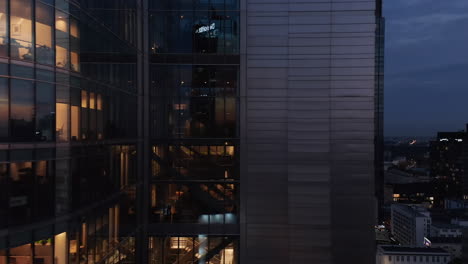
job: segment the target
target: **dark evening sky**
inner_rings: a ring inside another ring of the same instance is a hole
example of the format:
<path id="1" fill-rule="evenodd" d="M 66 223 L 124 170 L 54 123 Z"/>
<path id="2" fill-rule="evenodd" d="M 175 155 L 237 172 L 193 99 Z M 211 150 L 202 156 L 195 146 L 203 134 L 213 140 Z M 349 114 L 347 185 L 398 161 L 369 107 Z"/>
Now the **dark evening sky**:
<path id="1" fill-rule="evenodd" d="M 437 131 L 457 131 L 463 129 L 468 121 L 468 0 L 384 0 L 384 14 L 386 19 L 385 90 L 385 136 L 435 136 Z"/>

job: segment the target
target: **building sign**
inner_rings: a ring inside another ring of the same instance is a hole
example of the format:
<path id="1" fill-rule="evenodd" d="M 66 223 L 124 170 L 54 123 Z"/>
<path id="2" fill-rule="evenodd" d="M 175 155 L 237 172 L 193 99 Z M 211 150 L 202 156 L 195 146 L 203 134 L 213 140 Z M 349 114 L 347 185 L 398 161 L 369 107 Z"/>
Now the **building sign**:
<path id="1" fill-rule="evenodd" d="M 428 238 L 424 237 L 424 245 L 428 247 L 431 247 L 432 243 L 431 242 Z"/>
<path id="2" fill-rule="evenodd" d="M 196 33 L 203 33 L 209 31 L 214 30 L 216 25 L 215 24 L 215 23 L 210 24 L 212 25 L 207 26 L 203 26 L 199 28 L 194 32 Z"/>

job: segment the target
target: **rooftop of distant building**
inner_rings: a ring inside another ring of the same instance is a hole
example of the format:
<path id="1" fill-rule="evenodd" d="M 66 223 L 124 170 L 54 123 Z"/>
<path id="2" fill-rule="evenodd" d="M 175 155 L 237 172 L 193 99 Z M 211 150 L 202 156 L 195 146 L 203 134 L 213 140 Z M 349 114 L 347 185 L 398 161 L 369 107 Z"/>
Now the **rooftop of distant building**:
<path id="1" fill-rule="evenodd" d="M 438 248 L 418 247 L 414 247 L 396 246 L 391 246 L 385 245 L 380 247 L 385 253 L 402 254 L 428 254 L 447 255 L 451 255 L 443 249 L 442 248 Z"/>

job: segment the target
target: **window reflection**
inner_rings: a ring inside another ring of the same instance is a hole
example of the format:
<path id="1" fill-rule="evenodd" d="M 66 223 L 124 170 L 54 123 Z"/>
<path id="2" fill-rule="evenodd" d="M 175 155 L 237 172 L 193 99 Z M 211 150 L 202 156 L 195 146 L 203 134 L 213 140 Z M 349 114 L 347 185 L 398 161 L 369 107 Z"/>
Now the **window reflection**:
<path id="1" fill-rule="evenodd" d="M 54 110 L 55 102 L 55 90 L 53 84 L 37 82 L 36 87 L 36 136 L 37 140 L 44 141 L 51 141 L 54 139 L 55 109 Z"/>
<path id="2" fill-rule="evenodd" d="M 34 200 L 35 204 L 34 208 L 34 212 L 35 219 L 41 220 L 49 218 L 54 216 L 54 170 L 53 161 L 44 160 L 35 162 L 35 185 Z"/>
<path id="3" fill-rule="evenodd" d="M 171 53 L 204 53 L 233 54 L 238 53 L 238 44 L 239 40 L 238 33 L 238 13 L 215 10 L 207 11 L 172 11 L 154 12 L 150 15 L 151 39 L 150 50 L 152 54 Z"/>
<path id="4" fill-rule="evenodd" d="M 11 95 L 11 111 L 10 116 L 11 120 L 11 138 L 16 141 L 31 141 L 35 139 L 34 130 L 34 106 L 35 108 L 34 99 L 34 90 L 33 83 L 29 81 L 12 79 L 11 84 L 12 89 L 10 89 Z"/>
<path id="5" fill-rule="evenodd" d="M 8 202 L 9 204 L 8 197 L 8 192 L 9 186 L 7 185 L 9 176 L 8 173 L 8 169 L 7 164 L 3 163 L 4 164 L 0 164 L 0 228 L 2 228 L 6 226 L 8 222 L 8 213 L 7 208 L 9 207 Z M 1 259 L 1 255 L 0 253 L 0 257 Z"/>
<path id="6" fill-rule="evenodd" d="M 32 6 L 31 0 L 17 0 L 13 1 L 10 1 L 10 9 L 11 15 L 10 22 L 11 52 L 10 57 L 25 60 L 33 60 L 33 45 L 32 22 L 31 20 L 32 16 Z"/>
<path id="7" fill-rule="evenodd" d="M 4 140 L 7 139 L 8 135 L 8 126 L 9 120 L 8 116 L 9 112 L 9 108 L 8 103 L 9 103 L 8 96 L 8 79 L 4 78 L 0 78 L 0 140 Z"/>
<path id="8" fill-rule="evenodd" d="M 11 225 L 15 225 L 28 223 L 31 219 L 32 211 L 31 212 L 32 207 L 31 203 L 32 203 L 33 183 L 34 175 L 32 166 L 32 162 L 21 162 L 17 163 L 10 163 L 10 191 L 9 202 L 10 206 L 9 211 L 9 219 Z"/>
<path id="9" fill-rule="evenodd" d="M 8 17 L 7 12 L 7 0 L 0 0 L 0 56 L 7 56 L 8 54 L 8 28 L 7 21 Z"/>
<path id="10" fill-rule="evenodd" d="M 159 126 L 153 127 L 157 137 L 164 137 L 167 132 L 169 137 L 194 138 L 217 138 L 234 137 L 238 134 L 236 128 L 237 96 L 236 92 L 238 76 L 237 67 L 227 66 L 204 66 L 197 65 L 193 66 L 155 66 L 154 70 L 153 93 L 156 97 L 153 110 L 154 117 L 159 119 L 160 123 L 164 123 L 168 126 Z"/>
<path id="11" fill-rule="evenodd" d="M 52 27 L 53 23 L 54 11 L 53 7 L 43 4 L 37 0 L 36 9 L 36 61 L 39 63 L 49 64 L 53 64 L 54 60 L 53 41 L 53 29 Z"/>

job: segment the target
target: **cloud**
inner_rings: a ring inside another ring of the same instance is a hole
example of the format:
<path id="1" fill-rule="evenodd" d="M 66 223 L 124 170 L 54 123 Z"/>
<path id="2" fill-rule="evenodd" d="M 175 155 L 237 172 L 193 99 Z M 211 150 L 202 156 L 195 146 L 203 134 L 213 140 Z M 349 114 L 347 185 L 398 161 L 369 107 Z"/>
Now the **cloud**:
<path id="1" fill-rule="evenodd" d="M 442 130 L 455 130 L 465 124 L 468 119 L 466 100 L 468 93 L 466 89 L 466 79 L 468 75 L 468 66 L 465 61 L 468 56 L 468 34 L 463 34 L 468 26 L 468 0 L 384 0 L 384 14 L 386 18 L 385 95 L 385 110 L 386 134 L 403 135 L 419 134 L 430 135 Z"/>
<path id="2" fill-rule="evenodd" d="M 395 21 L 389 22 L 395 26 L 417 26 L 424 25 L 428 26 L 433 25 L 443 25 L 449 23 L 455 22 L 461 20 L 468 19 L 468 13 L 464 12 L 465 13 L 435 13 L 412 17 Z"/>

